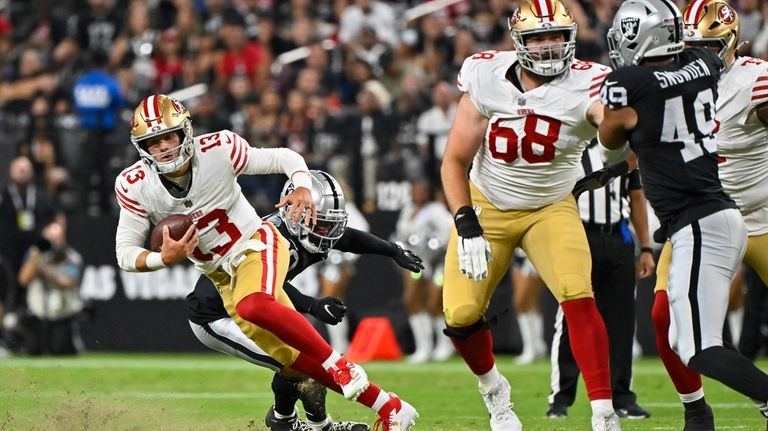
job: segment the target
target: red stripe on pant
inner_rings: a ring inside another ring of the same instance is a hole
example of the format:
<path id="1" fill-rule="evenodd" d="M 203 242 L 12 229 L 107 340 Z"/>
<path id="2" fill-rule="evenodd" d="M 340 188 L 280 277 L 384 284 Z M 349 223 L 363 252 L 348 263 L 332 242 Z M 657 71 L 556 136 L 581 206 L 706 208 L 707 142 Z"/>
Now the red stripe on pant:
<path id="1" fill-rule="evenodd" d="M 702 382 L 700 374 L 692 370 L 685 365 L 677 354 L 672 349 L 669 343 L 670 309 L 667 291 L 660 291 L 656 293 L 652 310 L 652 317 L 656 338 L 657 350 L 670 378 L 679 394 L 690 394 L 702 388 Z"/>

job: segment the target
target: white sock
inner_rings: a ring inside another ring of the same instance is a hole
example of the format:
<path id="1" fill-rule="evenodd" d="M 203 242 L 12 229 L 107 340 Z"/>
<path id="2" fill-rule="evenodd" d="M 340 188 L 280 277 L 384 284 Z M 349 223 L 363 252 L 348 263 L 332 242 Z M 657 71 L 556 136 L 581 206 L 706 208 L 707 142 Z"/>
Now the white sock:
<path id="1" fill-rule="evenodd" d="M 330 344 L 334 350 L 343 354 L 349 349 L 349 340 L 348 336 L 349 332 L 348 321 L 345 319 L 336 325 L 326 325 L 330 340 Z"/>
<path id="2" fill-rule="evenodd" d="M 496 387 L 496 386 L 500 380 L 500 375 L 495 364 L 494 364 L 491 370 L 486 373 L 481 375 L 477 375 L 478 380 L 480 388 L 483 393 L 487 393 L 491 390 Z"/>
<path id="3" fill-rule="evenodd" d="M 278 419 L 287 419 L 295 417 L 297 414 L 297 412 L 295 408 L 292 414 L 290 415 L 283 415 L 274 410 L 275 417 Z"/>
<path id="4" fill-rule="evenodd" d="M 728 322 L 731 335 L 732 344 L 738 347 L 743 325 L 744 309 L 745 308 L 741 307 L 737 309 L 727 313 Z"/>
<path id="5" fill-rule="evenodd" d="M 414 337 L 416 352 L 431 352 L 433 348 L 432 331 L 432 320 L 430 316 L 427 312 L 422 311 L 409 316 L 409 321 Z"/>
<path id="6" fill-rule="evenodd" d="M 692 393 L 686 394 L 678 394 L 680 398 L 683 403 L 688 403 L 696 401 L 702 399 L 704 396 L 704 391 L 702 386 L 700 389 Z"/>
<path id="7" fill-rule="evenodd" d="M 334 367 L 337 361 L 343 357 L 339 354 L 339 353 L 334 350 L 329 356 L 322 364 L 323 368 L 327 370 L 329 370 Z"/>
<path id="8" fill-rule="evenodd" d="M 527 312 L 517 314 L 517 320 L 523 345 L 523 349 L 521 355 L 529 354 L 529 355 L 533 353 L 535 338 L 534 340 L 533 315 L 535 313 Z"/>
<path id="9" fill-rule="evenodd" d="M 390 395 L 385 391 L 381 389 L 377 397 L 377 398 L 371 407 L 372 409 L 378 413 L 381 409 L 383 407 L 388 403 L 390 399 Z"/>
<path id="10" fill-rule="evenodd" d="M 611 399 L 601 399 L 599 400 L 593 400 L 590 402 L 592 409 L 592 413 L 593 417 L 605 417 L 609 416 L 614 413 L 613 403 Z"/>
<path id="11" fill-rule="evenodd" d="M 325 420 L 320 422 L 315 422 L 308 420 L 306 421 L 309 427 L 313 429 L 313 431 L 323 431 L 323 428 L 327 426 L 328 424 L 332 423 L 332 418 L 328 415 L 327 415 Z"/>

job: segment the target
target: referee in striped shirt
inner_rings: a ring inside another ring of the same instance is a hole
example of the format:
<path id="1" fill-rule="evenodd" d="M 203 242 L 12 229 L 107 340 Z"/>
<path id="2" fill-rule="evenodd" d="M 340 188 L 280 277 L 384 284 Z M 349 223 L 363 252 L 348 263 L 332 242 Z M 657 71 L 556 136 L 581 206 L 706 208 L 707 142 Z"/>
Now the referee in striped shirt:
<path id="1" fill-rule="evenodd" d="M 606 325 L 610 344 L 610 366 L 614 408 L 620 417 L 639 419 L 646 418 L 651 415 L 639 406 L 631 389 L 632 371 L 632 350 L 635 327 L 635 242 L 628 226 L 631 221 L 641 247 L 637 275 L 642 278 L 652 275 L 655 265 L 648 232 L 646 205 L 638 170 L 629 173 L 619 176 L 604 187 L 581 194 L 578 198 L 578 206 L 590 246 L 592 261 L 592 282 L 596 303 Z M 561 308 L 557 312 L 551 358 L 551 392 L 548 398 L 549 406 L 546 416 L 552 418 L 567 417 L 567 408 L 573 404 L 575 398 L 579 371 L 571 351 L 566 323 Z M 589 174 L 605 168 L 600 147 L 595 139 L 586 149 L 582 158 L 583 175 Z"/>

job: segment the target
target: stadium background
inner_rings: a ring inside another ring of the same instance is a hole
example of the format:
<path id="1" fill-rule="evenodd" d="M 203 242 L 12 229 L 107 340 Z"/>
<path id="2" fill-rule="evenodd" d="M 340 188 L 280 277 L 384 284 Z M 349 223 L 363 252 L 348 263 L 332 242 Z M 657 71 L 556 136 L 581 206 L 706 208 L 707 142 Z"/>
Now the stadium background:
<path id="1" fill-rule="evenodd" d="M 46 190 L 54 207 L 69 217 L 69 241 L 85 258 L 86 268 L 81 293 L 91 303 L 81 329 L 88 351 L 182 351 L 203 349 L 187 329 L 183 299 L 198 275 L 186 266 L 149 274 L 124 274 L 114 262 L 114 231 L 118 209 L 111 192 L 114 176 L 138 157 L 128 139 L 131 108 L 151 92 L 177 93 L 191 111 L 195 134 L 226 128 L 241 134 L 254 146 L 284 146 L 303 154 L 311 168 L 327 169 L 340 179 L 377 234 L 386 238 L 392 233 L 399 209 L 409 197 L 409 179 L 426 178 L 437 189 L 441 147 L 449 122 L 426 124 L 418 118 L 436 106 L 450 106 L 459 96 L 453 83 L 463 58 L 479 50 L 512 48 L 505 21 L 517 3 L 506 0 L 474 1 L 399 1 L 383 2 L 331 0 L 126 0 L 0 1 L 0 185 L 8 184 L 8 164 L 17 154 L 27 155 L 34 161 L 36 180 Z M 348 294 L 352 323 L 367 315 L 391 316 L 402 345 L 408 350 L 411 343 L 401 302 L 399 271 L 383 258 L 362 257 Z M 606 62 L 604 36 L 619 0 L 564 0 L 579 25 L 577 52 L 579 59 Z M 768 47 L 768 3 L 757 0 L 735 0 L 742 22 L 742 39 L 755 41 L 741 50 L 765 59 Z M 242 178 L 242 188 L 260 214 L 267 214 L 278 195 L 283 178 Z M 77 91 L 83 77 L 98 70 L 119 84 L 120 101 L 99 107 L 102 95 Z M 655 352 L 649 318 L 652 279 L 638 287 L 638 337 L 647 355 Z M 494 333 L 498 351 L 515 353 L 521 348 L 512 311 L 503 315 Z M 511 288 L 506 277 L 489 312 L 498 313 L 511 307 Z M 23 304 L 23 299 L 7 281 L 0 290 L 7 311 Z M 367 19 L 344 19 L 359 3 L 370 3 L 375 12 Z M 544 294 L 542 307 L 550 322 L 556 304 Z"/>

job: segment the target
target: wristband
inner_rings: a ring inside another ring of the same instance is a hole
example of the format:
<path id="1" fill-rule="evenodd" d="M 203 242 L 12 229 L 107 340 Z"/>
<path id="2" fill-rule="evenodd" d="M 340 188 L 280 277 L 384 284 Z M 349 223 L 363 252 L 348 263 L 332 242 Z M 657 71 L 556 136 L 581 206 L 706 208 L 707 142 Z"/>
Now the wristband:
<path id="1" fill-rule="evenodd" d="M 641 253 L 649 253 L 653 254 L 654 252 L 654 251 L 651 247 L 645 246 L 646 247 L 641 247 Z"/>
<path id="2" fill-rule="evenodd" d="M 469 206 L 463 206 L 457 210 L 454 219 L 458 235 L 464 238 L 471 238 L 480 236 L 483 234 L 483 230 L 480 224 L 474 209 Z"/>
<path id="3" fill-rule="evenodd" d="M 149 270 L 157 270 L 168 267 L 163 261 L 160 252 L 150 252 L 147 256 L 145 260 L 145 264 Z"/>

